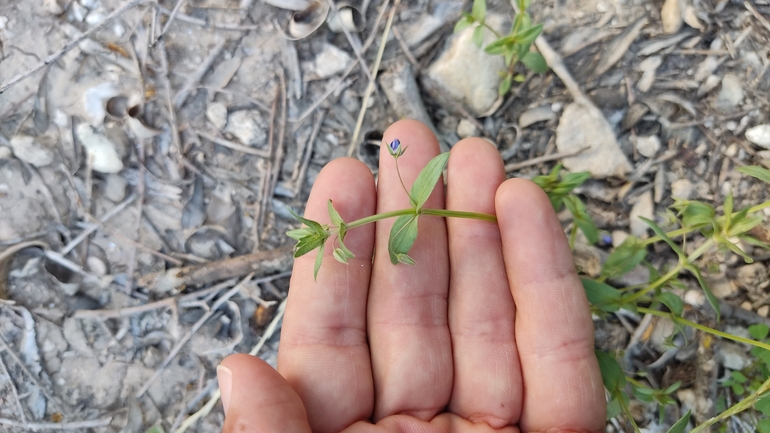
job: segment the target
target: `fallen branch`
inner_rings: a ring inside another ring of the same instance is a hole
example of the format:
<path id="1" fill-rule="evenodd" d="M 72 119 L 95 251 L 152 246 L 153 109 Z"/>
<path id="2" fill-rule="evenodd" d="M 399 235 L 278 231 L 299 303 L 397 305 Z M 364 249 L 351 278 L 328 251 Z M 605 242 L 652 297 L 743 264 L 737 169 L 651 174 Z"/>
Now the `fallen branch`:
<path id="1" fill-rule="evenodd" d="M 188 286 L 199 286 L 245 275 L 251 272 L 266 274 L 283 271 L 289 268 L 292 262 L 291 246 L 274 250 L 258 252 L 223 260 L 185 267 L 174 268 L 164 271 L 147 275 L 140 278 L 137 283 L 141 287 L 151 288 L 158 291 L 167 292 L 175 290 L 181 290 Z"/>

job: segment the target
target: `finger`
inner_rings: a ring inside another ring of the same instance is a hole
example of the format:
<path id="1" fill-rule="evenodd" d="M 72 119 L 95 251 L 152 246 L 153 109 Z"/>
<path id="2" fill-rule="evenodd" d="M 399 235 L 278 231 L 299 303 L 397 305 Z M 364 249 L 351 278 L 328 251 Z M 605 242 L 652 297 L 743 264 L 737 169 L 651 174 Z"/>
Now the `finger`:
<path id="1" fill-rule="evenodd" d="M 519 433 L 520 431 L 517 427 L 511 426 L 500 429 L 494 429 L 483 423 L 474 423 L 451 413 L 442 413 L 435 417 L 429 421 L 420 420 L 413 417 L 402 415 L 395 415 L 387 417 L 381 420 L 376 424 L 372 424 L 360 422 L 355 424 L 342 433 L 376 433 L 399 432 L 429 432 L 433 433 L 446 432 L 491 433 Z"/>
<path id="2" fill-rule="evenodd" d="M 515 307 L 506 276 L 500 234 L 497 224 L 471 219 L 449 218 L 447 222 L 450 260 L 449 322 L 454 356 L 454 384 L 449 408 L 454 413 L 475 422 L 486 422 L 495 429 L 518 422 L 521 406 L 521 376 L 514 333 Z M 487 141 L 478 138 L 461 141 L 452 150 L 448 165 L 447 209 L 495 214 L 495 193 L 505 178 L 503 164 L 498 151 Z"/>
<path id="3" fill-rule="evenodd" d="M 270 366 L 259 358 L 243 354 L 228 356 L 218 368 L 221 396 L 226 413 L 223 433 L 232 433 L 257 430 L 268 432 L 282 431 L 301 432 L 312 432 L 301 399 L 284 378 Z"/>
<path id="4" fill-rule="evenodd" d="M 597 361 L 594 354 L 593 327 L 585 292 L 575 271 L 570 250 L 562 228 L 545 193 L 532 182 L 517 179 L 507 181 L 497 190 L 496 207 L 503 243 L 503 250 L 509 282 L 517 311 L 515 330 L 524 386 L 524 399 L 520 425 L 522 431 L 577 431 L 596 432 L 604 430 L 605 404 L 604 391 Z"/>
<path id="5" fill-rule="evenodd" d="M 387 248 L 392 219 L 378 222 L 376 232 L 376 251 L 369 300 L 369 332 L 375 388 L 375 420 L 397 413 L 412 415 L 427 421 L 447 404 L 451 390 L 452 374 L 451 344 L 447 323 L 448 262 L 445 224 L 442 218 L 421 215 L 417 240 L 409 255 L 417 262 L 416 266 L 391 264 Z M 415 121 L 400 121 L 388 128 L 384 135 L 385 144 L 397 138 L 408 150 L 398 161 L 403 180 L 409 189 L 421 170 L 439 151 L 436 138 L 427 126 Z M 394 161 L 383 144 L 381 151 L 378 187 L 378 213 L 410 208 L 410 201 L 399 181 Z M 424 208 L 444 208 L 443 184 L 440 180 Z"/>
<path id="6" fill-rule="evenodd" d="M 343 243 L 356 255 L 346 264 L 338 262 L 332 257 L 333 237 L 327 242 L 323 261 L 316 283 L 313 274 L 316 251 L 298 258 L 295 262 L 283 325 L 278 360 L 278 369 L 301 397 L 307 410 L 309 420 L 314 432 L 339 431 L 357 420 L 370 418 L 373 405 L 373 389 L 371 367 L 366 332 L 366 306 L 374 238 L 374 225 L 368 225 L 350 230 Z M 306 218 L 329 225 L 328 202 L 330 198 L 343 219 L 348 222 L 374 214 L 376 194 L 372 173 L 362 162 L 346 158 L 330 162 L 319 174 L 308 201 L 305 213 Z"/>

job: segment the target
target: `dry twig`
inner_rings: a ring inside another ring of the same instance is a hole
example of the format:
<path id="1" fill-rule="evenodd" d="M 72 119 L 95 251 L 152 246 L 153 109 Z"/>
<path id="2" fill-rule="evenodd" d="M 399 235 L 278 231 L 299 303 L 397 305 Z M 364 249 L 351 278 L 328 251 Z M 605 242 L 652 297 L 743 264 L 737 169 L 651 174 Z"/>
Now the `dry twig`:
<path id="1" fill-rule="evenodd" d="M 48 430 L 71 431 L 81 431 L 92 428 L 105 427 L 111 424 L 112 418 L 105 418 L 93 420 L 73 422 L 51 423 L 27 423 L 1 418 L 0 419 L 0 425 L 4 425 L 16 428 L 24 429 L 22 431 L 43 431 Z"/>

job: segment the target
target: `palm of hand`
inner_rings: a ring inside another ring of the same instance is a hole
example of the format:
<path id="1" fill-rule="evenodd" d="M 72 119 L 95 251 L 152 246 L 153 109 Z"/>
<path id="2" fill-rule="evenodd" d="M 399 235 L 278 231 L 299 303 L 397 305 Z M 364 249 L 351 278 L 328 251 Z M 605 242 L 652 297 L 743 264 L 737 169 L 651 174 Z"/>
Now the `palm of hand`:
<path id="1" fill-rule="evenodd" d="M 468 139 L 453 148 L 448 165 L 447 195 L 438 187 L 425 206 L 497 214 L 499 225 L 473 220 L 421 218 L 418 239 L 411 254 L 417 266 L 391 265 L 386 250 L 392 219 L 351 230 L 344 243 L 357 255 L 347 266 L 327 257 L 315 283 L 313 279 L 313 256 L 296 259 L 281 337 L 277 372 L 262 361 L 244 354 L 227 358 L 219 372 L 226 413 L 225 432 L 258 431 L 318 432 L 363 431 L 435 432 L 448 431 L 597 432 L 604 429 L 605 394 L 593 348 L 593 328 L 584 292 L 574 269 L 566 239 L 546 196 L 533 183 L 517 180 L 507 181 L 498 152 L 484 140 Z M 306 209 L 306 217 L 328 223 L 327 202 L 329 198 L 347 221 L 408 206 L 408 198 L 401 188 L 392 161 L 382 149 L 378 189 L 367 167 L 351 159 L 332 161 L 318 176 Z M 438 152 L 437 140 L 425 126 L 411 120 L 395 123 L 385 134 L 386 142 L 397 137 L 409 145 L 409 155 L 400 160 L 401 173 L 408 186 L 426 162 Z"/>

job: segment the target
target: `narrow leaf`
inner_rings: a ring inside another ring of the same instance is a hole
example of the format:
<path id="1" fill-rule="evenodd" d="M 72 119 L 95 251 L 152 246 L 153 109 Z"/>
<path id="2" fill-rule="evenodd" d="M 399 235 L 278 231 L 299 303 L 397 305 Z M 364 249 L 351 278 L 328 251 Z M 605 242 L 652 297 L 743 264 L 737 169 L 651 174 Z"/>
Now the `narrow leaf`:
<path id="1" fill-rule="evenodd" d="M 344 220 L 342 219 L 340 215 L 334 207 L 331 198 L 328 202 L 328 210 L 331 222 L 333 226 L 339 227 L 345 224 Z"/>
<path id="2" fill-rule="evenodd" d="M 676 244 L 675 244 L 671 238 L 667 236 L 665 232 L 653 221 L 642 217 L 638 217 L 642 220 L 648 225 L 650 226 L 654 233 L 660 237 L 663 241 L 667 243 L 678 256 L 682 259 L 686 256 L 685 255 L 681 248 Z"/>
<path id="3" fill-rule="evenodd" d="M 512 85 L 512 80 L 513 78 L 511 74 L 507 74 L 501 82 L 498 89 L 498 93 L 501 97 L 502 96 L 506 95 L 510 90 Z"/>
<path id="4" fill-rule="evenodd" d="M 667 433 L 684 433 L 685 429 L 687 426 L 690 418 L 691 412 L 689 411 L 680 419 L 669 429 Z"/>
<path id="5" fill-rule="evenodd" d="M 492 55 L 502 54 L 506 52 L 509 45 L 513 44 L 513 40 L 511 36 L 506 36 L 492 42 L 485 47 L 485 52 Z"/>
<path id="6" fill-rule="evenodd" d="M 399 255 L 403 255 L 407 254 L 413 245 L 417 237 L 418 231 L 418 215 L 406 215 L 397 218 L 391 230 L 388 245 L 389 256 L 393 264 L 399 264 Z"/>
<path id="7" fill-rule="evenodd" d="M 599 238 L 598 230 L 593 221 L 587 213 L 585 206 L 581 200 L 575 196 L 571 195 L 564 197 L 564 204 L 573 216 L 575 223 L 585 235 L 589 243 L 593 244 L 597 242 Z"/>
<path id="8" fill-rule="evenodd" d="M 297 214 L 289 207 L 289 211 L 293 217 L 306 225 L 312 229 L 315 233 L 322 235 L 326 232 L 321 225 L 317 222 L 302 217 Z"/>
<path id="9" fill-rule="evenodd" d="M 307 236 L 313 235 L 316 233 L 308 228 L 299 228 L 301 229 L 297 229 L 291 230 L 286 232 L 286 235 L 293 239 L 298 240 L 298 241 Z"/>
<path id="10" fill-rule="evenodd" d="M 724 226 L 727 231 L 731 226 L 733 210 L 734 197 L 733 196 L 732 191 L 730 191 L 725 199 L 724 206 L 724 212 L 725 222 Z"/>
<path id="11" fill-rule="evenodd" d="M 475 20 L 480 21 L 484 21 L 486 15 L 487 7 L 485 0 L 474 0 L 472 8 L 471 15 Z"/>
<path id="12" fill-rule="evenodd" d="M 625 385 L 626 381 L 625 376 L 620 366 L 614 357 L 607 353 L 595 349 L 595 354 L 597 358 L 605 388 L 612 394 L 621 390 Z"/>
<path id="13" fill-rule="evenodd" d="M 485 30 L 483 26 L 479 26 L 474 29 L 472 36 L 472 42 L 479 48 L 481 48 L 483 44 L 484 40 L 484 32 Z"/>
<path id="14" fill-rule="evenodd" d="M 530 0 L 518 0 L 517 2 L 520 12 L 523 12 L 527 10 L 530 4 Z"/>
<path id="15" fill-rule="evenodd" d="M 639 239 L 630 234 L 608 257 L 603 266 L 601 271 L 601 275 L 606 278 L 614 278 L 625 274 L 634 269 L 637 265 L 643 261 L 647 253 L 647 249 Z"/>
<path id="16" fill-rule="evenodd" d="M 659 294 L 656 298 L 658 300 L 668 307 L 671 312 L 677 316 L 681 316 L 683 312 L 683 307 L 684 307 L 682 299 L 674 294 L 669 292 L 664 292 Z"/>
<path id="17" fill-rule="evenodd" d="M 590 304 L 608 312 L 618 311 L 619 307 L 618 302 L 621 298 L 621 293 L 613 287 L 603 283 L 587 278 L 581 278 L 581 280 Z"/>
<path id="18" fill-rule="evenodd" d="M 717 321 L 721 320 L 720 319 L 720 309 L 718 300 L 708 286 L 703 277 L 700 271 L 696 266 L 690 264 L 683 267 L 691 272 L 696 278 L 700 286 L 704 292 L 709 303 L 715 311 L 717 315 Z"/>
<path id="19" fill-rule="evenodd" d="M 740 167 L 736 170 L 742 173 L 756 178 L 765 182 L 770 183 L 770 170 L 757 166 L 748 166 L 744 167 Z"/>
<path id="20" fill-rule="evenodd" d="M 325 245 L 322 243 L 318 249 L 318 251 L 315 262 L 314 267 L 314 281 L 317 281 L 317 276 L 321 266 L 324 253 L 324 249 Z"/>
<path id="21" fill-rule="evenodd" d="M 454 33 L 458 33 L 465 29 L 469 27 L 473 24 L 473 19 L 466 15 L 464 15 L 459 19 L 454 28 Z"/>
<path id="22" fill-rule="evenodd" d="M 516 34 L 512 36 L 514 42 L 518 44 L 525 45 L 531 45 L 540 34 L 543 28 L 543 24 L 539 24 L 525 30 L 521 31 Z"/>
<path id="23" fill-rule="evenodd" d="M 548 66 L 543 56 L 539 53 L 533 52 L 528 52 L 521 60 L 522 64 L 523 64 L 534 73 L 543 73 L 548 70 Z"/>
<path id="24" fill-rule="evenodd" d="M 411 189 L 411 196 L 415 203 L 415 209 L 420 210 L 429 197 L 440 179 L 449 157 L 449 153 L 445 152 L 438 155 L 429 161 L 419 174 Z"/>

